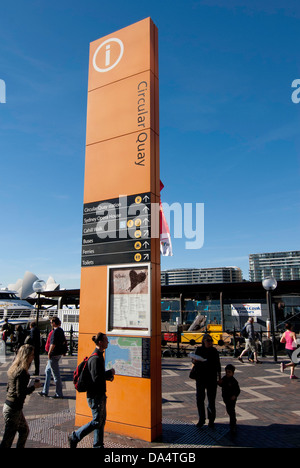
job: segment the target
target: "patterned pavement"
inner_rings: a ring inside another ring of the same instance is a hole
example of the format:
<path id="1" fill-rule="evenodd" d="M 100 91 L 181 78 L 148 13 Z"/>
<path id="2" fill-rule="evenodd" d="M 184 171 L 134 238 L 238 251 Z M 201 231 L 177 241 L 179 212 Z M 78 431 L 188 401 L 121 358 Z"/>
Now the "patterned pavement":
<path id="1" fill-rule="evenodd" d="M 237 404 L 238 431 L 235 437 L 231 438 L 228 424 L 229 420 L 219 390 L 217 396 L 217 417 L 214 430 L 205 426 L 200 430 L 194 426 L 198 420 L 195 397 L 195 383 L 188 377 L 191 363 L 189 358 L 162 358 L 163 402 L 163 434 L 161 440 L 151 443 L 109 433 L 105 433 L 105 446 L 109 449 L 132 449 L 136 448 L 159 449 L 185 449 L 189 451 L 204 448 L 241 448 L 300 448 L 300 380 L 290 380 L 288 370 L 280 373 L 280 362 L 286 358 L 279 356 L 277 364 L 270 358 L 262 358 L 262 364 L 241 363 L 232 357 L 221 357 L 222 372 L 228 363 L 233 363 L 236 368 L 235 376 L 242 388 Z M 26 399 L 24 413 L 30 428 L 27 448 L 68 448 L 68 435 L 74 428 L 76 394 L 72 382 L 72 375 L 77 363 L 77 357 L 63 357 L 61 365 L 65 397 L 62 401 L 42 398 L 35 392 Z M 4 426 L 2 411 L 6 390 L 6 372 L 13 358 L 10 353 L 6 358 L 0 359 L 0 437 L 2 437 Z M 92 435 L 79 443 L 78 448 L 92 448 Z M 47 357 L 41 355 L 41 371 L 45 368 Z M 300 367 L 295 373 L 300 376 Z"/>

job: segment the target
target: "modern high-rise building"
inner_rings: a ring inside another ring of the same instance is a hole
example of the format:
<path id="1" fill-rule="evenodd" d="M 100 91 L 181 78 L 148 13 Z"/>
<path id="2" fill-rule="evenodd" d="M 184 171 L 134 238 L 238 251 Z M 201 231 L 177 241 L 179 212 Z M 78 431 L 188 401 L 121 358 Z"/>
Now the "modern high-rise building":
<path id="1" fill-rule="evenodd" d="M 273 276 L 277 280 L 300 280 L 300 251 L 289 251 L 285 252 L 277 252 L 267 253 L 249 254 L 249 280 L 253 282 L 258 282 L 269 276 Z"/>
<path id="2" fill-rule="evenodd" d="M 239 282 L 243 281 L 241 268 L 236 267 L 220 267 L 216 268 L 188 269 L 178 269 L 162 271 L 161 274 L 161 284 L 164 285 L 189 284 L 212 283 L 228 283 Z"/>

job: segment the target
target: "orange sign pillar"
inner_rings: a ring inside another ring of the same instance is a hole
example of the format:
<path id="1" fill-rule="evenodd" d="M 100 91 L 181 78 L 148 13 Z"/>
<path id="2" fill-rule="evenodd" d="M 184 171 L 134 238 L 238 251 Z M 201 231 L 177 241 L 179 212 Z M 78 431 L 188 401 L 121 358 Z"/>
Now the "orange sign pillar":
<path id="1" fill-rule="evenodd" d="M 82 250 L 78 362 L 93 351 L 92 336 L 99 332 L 107 333 L 110 343 L 106 353 L 106 365 L 116 369 L 115 381 L 107 384 L 107 417 L 106 430 L 149 441 L 155 440 L 161 433 L 161 378 L 160 279 L 159 212 L 160 179 L 159 172 L 158 71 L 158 39 L 157 28 L 149 18 L 91 43 L 90 50 L 87 118 Z M 83 425 L 91 419 L 91 412 L 87 404 L 85 394 L 77 394 L 76 407 L 76 425 Z"/>

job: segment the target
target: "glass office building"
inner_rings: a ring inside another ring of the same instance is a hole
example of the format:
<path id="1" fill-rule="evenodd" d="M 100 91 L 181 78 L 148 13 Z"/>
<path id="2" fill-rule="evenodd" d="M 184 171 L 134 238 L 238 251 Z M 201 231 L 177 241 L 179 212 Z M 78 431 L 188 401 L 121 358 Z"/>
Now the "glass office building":
<path id="1" fill-rule="evenodd" d="M 260 253 L 249 255 L 249 280 L 253 282 L 259 282 L 269 276 L 273 276 L 277 280 L 281 281 L 300 280 L 300 251 L 288 251 L 286 252 Z"/>

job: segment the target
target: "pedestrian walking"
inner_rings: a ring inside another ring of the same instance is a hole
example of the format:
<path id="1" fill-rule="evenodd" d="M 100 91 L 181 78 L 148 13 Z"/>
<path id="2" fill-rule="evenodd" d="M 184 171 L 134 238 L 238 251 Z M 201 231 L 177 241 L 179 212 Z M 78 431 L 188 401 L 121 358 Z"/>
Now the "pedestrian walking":
<path id="1" fill-rule="evenodd" d="M 41 347 L 40 336 L 40 331 L 38 327 L 36 322 L 32 322 L 30 325 L 30 333 L 29 344 L 30 344 L 34 347 L 35 355 L 34 360 L 35 366 L 35 370 L 34 375 L 39 376 L 40 372 L 40 351 Z"/>
<path id="2" fill-rule="evenodd" d="M 11 366 L 8 371 L 8 379 L 6 399 L 3 408 L 3 414 L 5 422 L 5 428 L 2 442 L 1 443 L 0 448 L 11 448 L 16 432 L 18 435 L 17 448 L 24 448 L 29 434 L 29 428 L 23 413 L 23 406 L 27 395 L 30 395 L 35 389 L 40 387 L 40 381 L 36 380 L 30 385 L 28 385 L 30 380 L 29 369 L 34 357 L 34 348 L 30 345 L 26 344 L 21 346 Z"/>
<path id="3" fill-rule="evenodd" d="M 258 359 L 257 354 L 257 350 L 256 339 L 253 322 L 255 322 L 254 321 L 253 317 L 249 317 L 249 318 L 245 326 L 242 331 L 242 334 L 245 338 L 245 348 L 237 359 L 243 362 L 243 356 L 247 353 L 253 353 L 253 357 L 255 362 L 258 364 L 262 363 Z"/>
<path id="4" fill-rule="evenodd" d="M 67 344 L 64 332 L 62 328 L 60 327 L 61 323 L 59 317 L 54 317 L 51 322 L 53 328 L 53 332 L 51 336 L 50 343 L 50 347 L 48 353 L 48 360 L 45 371 L 45 376 L 46 376 L 43 389 L 39 394 L 40 396 L 47 397 L 49 396 L 49 392 L 51 380 L 51 375 L 53 378 L 56 386 L 56 390 L 55 395 L 50 398 L 57 399 L 62 399 L 63 397 L 62 383 L 59 364 L 61 358 L 67 351 Z"/>
<path id="5" fill-rule="evenodd" d="M 227 413 L 228 413 L 230 420 L 230 429 L 233 436 L 236 432 L 236 413 L 235 409 L 237 398 L 240 393 L 240 388 L 238 382 L 234 376 L 235 368 L 232 364 L 228 364 L 225 368 L 225 374 L 219 383 L 219 384 L 222 389 L 222 397 L 225 404 Z"/>
<path id="6" fill-rule="evenodd" d="M 207 409 L 207 413 L 209 422 L 208 426 L 213 429 L 216 415 L 215 403 L 217 390 L 217 383 L 221 378 L 221 369 L 219 353 L 213 346 L 213 340 L 209 334 L 204 334 L 202 341 L 202 346 L 198 347 L 195 352 L 196 356 L 199 356 L 201 360 L 193 359 L 192 361 L 194 365 L 193 371 L 195 376 L 196 384 L 196 400 L 199 417 L 199 420 L 196 426 L 200 429 L 205 423 L 206 418 L 205 411 L 205 392 L 207 395 L 208 404 Z"/>
<path id="7" fill-rule="evenodd" d="M 287 322 L 285 326 L 286 330 L 283 334 L 280 340 L 280 342 L 285 344 L 285 350 L 288 357 L 290 358 L 291 362 L 287 364 L 286 365 L 283 361 L 280 366 L 282 373 L 288 367 L 290 367 L 290 379 L 295 379 L 299 378 L 295 375 L 295 367 L 298 365 L 292 361 L 292 357 L 293 353 L 297 347 L 297 340 L 295 332 L 294 332 L 291 324 Z"/>
<path id="8" fill-rule="evenodd" d="M 23 346 L 25 342 L 26 334 L 26 333 L 23 328 L 22 325 L 18 325 L 16 329 L 15 335 L 14 346 L 14 352 L 17 354 L 21 346 Z"/>
<path id="9" fill-rule="evenodd" d="M 76 448 L 78 443 L 85 437 L 92 432 L 94 432 L 94 439 L 93 448 L 104 448 L 104 428 L 106 420 L 106 380 L 113 381 L 115 373 L 114 369 L 111 369 L 105 372 L 105 362 L 103 354 L 109 343 L 107 336 L 103 333 L 99 333 L 91 339 L 97 345 L 93 353 L 90 357 L 87 364 L 88 368 L 88 374 L 89 378 L 87 383 L 88 387 L 87 394 L 87 400 L 88 404 L 91 409 L 93 420 L 72 433 L 69 437 L 70 448 Z"/>
<path id="10" fill-rule="evenodd" d="M 8 318 L 5 318 L 2 327 L 1 332 L 2 330 L 2 340 L 6 343 L 8 338 L 12 335 L 13 331 L 13 326 L 9 323 Z"/>

